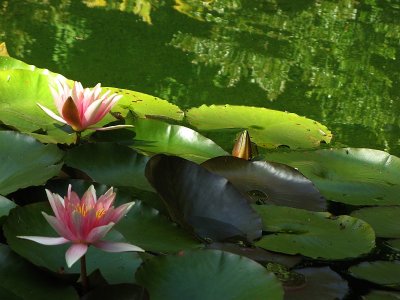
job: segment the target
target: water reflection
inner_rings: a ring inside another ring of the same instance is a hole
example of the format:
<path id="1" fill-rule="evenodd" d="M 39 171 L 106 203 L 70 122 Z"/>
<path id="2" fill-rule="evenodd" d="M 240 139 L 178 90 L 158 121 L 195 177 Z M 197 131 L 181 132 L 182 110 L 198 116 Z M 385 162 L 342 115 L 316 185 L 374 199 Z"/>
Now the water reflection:
<path id="1" fill-rule="evenodd" d="M 104 0 L 9 0 L 0 2 L 0 41 L 6 41 L 10 54 L 84 82 L 87 86 L 101 80 L 104 84 L 146 92 L 169 100 L 183 107 L 197 106 L 201 103 L 223 103 L 256 105 L 295 112 L 318 120 L 329 126 L 336 134 L 337 140 L 348 145 L 385 149 L 400 155 L 400 107 L 399 82 L 400 8 L 397 0 L 369 1 L 342 0 L 338 1 L 316 0 L 291 1 L 287 0 L 174 0 L 122 0 L 118 1 Z"/>

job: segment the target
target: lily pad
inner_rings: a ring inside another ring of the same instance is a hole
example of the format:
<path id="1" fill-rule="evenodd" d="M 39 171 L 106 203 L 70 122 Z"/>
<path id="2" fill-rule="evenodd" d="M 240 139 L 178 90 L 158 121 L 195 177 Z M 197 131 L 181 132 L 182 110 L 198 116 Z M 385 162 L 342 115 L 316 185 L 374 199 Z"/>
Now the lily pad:
<path id="1" fill-rule="evenodd" d="M 165 253 L 172 253 L 177 252 L 183 249 L 196 248 L 203 246 L 189 234 L 171 222 L 164 216 L 160 214 L 157 210 L 150 207 L 139 201 L 138 200 L 127 216 L 124 217 L 115 227 L 127 240 L 129 242 L 146 250 Z"/>
<path id="2" fill-rule="evenodd" d="M 40 143 L 33 138 L 26 135 L 10 131 L 0 131 L 0 145 L 1 143 L 0 155 L 2 159 L 0 167 L 0 194 L 6 195 L 21 188 L 36 185 L 44 184 L 50 178 L 58 174 L 62 165 L 60 162 L 63 156 L 63 151 L 59 150 L 55 145 L 44 145 Z"/>
<path id="3" fill-rule="evenodd" d="M 192 162 L 179 157 L 159 154 L 150 159 L 146 167 L 146 177 L 162 198 L 172 219 L 185 228 L 192 230 L 201 237 L 219 241 L 231 238 L 239 238 L 251 241 L 261 236 L 261 220 L 248 203 L 246 198 L 225 178 L 210 172 L 204 168 Z"/>
<path id="4" fill-rule="evenodd" d="M 132 128 L 136 132 L 135 141 L 133 147 L 139 150 L 152 154 L 160 153 L 179 156 L 195 162 L 200 163 L 210 158 L 228 154 L 219 146 L 209 139 L 203 136 L 197 132 L 189 128 L 182 126 L 170 124 L 156 120 L 138 119 L 132 124 L 136 127 Z"/>
<path id="5" fill-rule="evenodd" d="M 378 284 L 394 288 L 400 288 L 400 261 L 375 261 L 371 262 L 363 262 L 357 265 L 350 267 L 349 271 L 351 275 L 357 278 L 362 279 Z"/>
<path id="6" fill-rule="evenodd" d="M 384 243 L 387 245 L 393 250 L 397 252 L 400 252 L 400 239 L 395 239 L 387 241 Z"/>
<path id="7" fill-rule="evenodd" d="M 374 290 L 361 298 L 364 300 L 396 300 L 400 299 L 400 293 L 393 292 L 387 291 Z"/>
<path id="8" fill-rule="evenodd" d="M 360 209 L 355 211 L 351 213 L 351 216 L 364 220 L 372 226 L 375 232 L 377 237 L 394 238 L 400 238 L 400 206 L 391 206 L 389 207 L 369 207 Z"/>
<path id="9" fill-rule="evenodd" d="M 209 106 L 203 105 L 200 107 L 191 109 L 187 111 L 186 116 L 189 123 L 198 129 L 206 131 L 231 128 L 240 130 L 247 129 L 251 136 L 252 141 L 259 146 L 267 148 L 274 148 L 284 145 L 294 149 L 299 148 L 314 148 L 319 146 L 321 142 L 329 143 L 332 137 L 331 132 L 323 125 L 313 120 L 302 117 L 295 114 L 258 107 L 223 105 L 213 105 Z"/>
<path id="10" fill-rule="evenodd" d="M 10 250 L 8 246 L 0 243 L 0 296 L 4 296 L 0 299 L 21 299 L 44 300 L 56 299 L 63 300 L 75 300 L 79 299 L 74 288 L 52 278 L 31 265 Z"/>
<path id="11" fill-rule="evenodd" d="M 134 187 L 145 190 L 151 191 L 153 190 L 144 175 L 144 170 L 149 158 L 138 153 L 129 147 L 113 143 L 96 143 L 94 144 L 86 144 L 78 146 L 68 151 L 65 158 L 65 163 L 69 166 L 83 171 L 97 182 L 113 186 L 125 186 Z"/>
<path id="12" fill-rule="evenodd" d="M 320 191 L 327 199 L 353 205 L 400 205 L 400 158 L 391 155 L 383 151 L 360 148 L 345 148 L 341 149 L 328 149 L 312 151 L 280 153 L 268 153 L 267 160 L 283 163 L 299 169 L 299 171 L 312 181 Z"/>
<path id="13" fill-rule="evenodd" d="M 178 299 L 204 300 L 211 299 L 234 299 L 238 300 L 257 299 L 283 299 L 283 291 L 281 285 L 272 273 L 267 271 L 263 266 L 245 257 L 217 250 L 203 250 L 201 251 L 183 252 L 176 256 L 172 256 L 160 257 L 149 260 L 140 268 L 136 274 L 137 282 L 147 288 L 151 299 L 173 300 Z"/>
<path id="14" fill-rule="evenodd" d="M 285 300 L 299 300 L 320 299 L 329 300 L 344 299 L 349 290 L 348 284 L 340 275 L 333 271 L 328 267 L 321 267 L 319 268 L 306 268 L 293 270 L 297 273 L 305 276 L 306 282 L 303 286 L 295 287 L 297 286 L 291 286 L 285 289 Z"/>
<path id="15" fill-rule="evenodd" d="M 255 210 L 261 215 L 263 222 L 263 230 L 270 233 L 262 237 L 260 241 L 256 242 L 256 245 L 269 250 L 289 254 L 301 254 L 316 259 L 335 260 L 353 258 L 369 253 L 375 247 L 375 235 L 373 230 L 370 225 L 359 219 L 348 216 L 334 216 L 327 212 L 311 212 L 304 210 L 286 207 L 261 205 L 254 205 Z"/>
<path id="16" fill-rule="evenodd" d="M 24 62 L 8 56 L 1 56 L 0 54 L 0 70 L 9 70 L 16 69 L 31 70 L 31 71 L 36 69 L 36 67 L 32 65 L 30 65 Z M 1 47 L 2 43 L 1 45 L 0 43 L 0 49 Z"/>
<path id="17" fill-rule="evenodd" d="M 75 135 L 68 131 L 68 126 L 63 126 L 52 119 L 48 116 L 38 107 L 37 102 L 38 102 L 54 111 L 56 111 L 52 96 L 50 92 L 49 86 L 54 77 L 43 75 L 41 71 L 33 71 L 16 69 L 10 70 L 0 71 L 0 121 L 7 125 L 17 129 L 22 132 L 30 133 L 38 131 L 47 131 L 47 135 L 35 133 L 35 138 L 41 140 L 42 136 L 45 142 L 73 143 L 75 139 Z"/>
<path id="18" fill-rule="evenodd" d="M 225 156 L 211 159 L 201 165 L 212 172 L 227 178 L 231 183 L 241 191 L 246 194 L 255 195 L 255 199 L 259 202 L 271 204 L 305 209 L 315 211 L 322 211 L 326 210 L 326 201 L 315 187 L 311 181 L 305 177 L 298 171 L 284 164 L 261 161 L 249 161 L 234 157 Z"/>
<path id="19" fill-rule="evenodd" d="M 125 116 L 130 110 L 137 116 L 141 118 L 147 118 L 170 119 L 178 121 L 182 120 L 184 115 L 182 110 L 177 106 L 165 100 L 149 95 L 142 93 L 129 90 L 122 89 L 110 87 L 105 87 L 103 91 L 109 91 L 112 93 L 116 93 L 123 96 L 118 102 L 112 111 L 118 112 Z"/>
<path id="20" fill-rule="evenodd" d="M 36 236 L 57 236 L 55 232 L 47 222 L 41 213 L 43 211 L 51 215 L 53 214 L 49 205 L 46 201 L 33 204 L 13 209 L 5 222 L 3 229 L 8 243 L 14 251 L 34 264 L 60 274 L 80 274 L 80 268 L 79 263 L 74 264 L 71 268 L 67 267 L 65 259 L 65 253 L 70 244 L 51 246 L 42 245 L 28 240 L 16 238 L 21 235 Z M 93 247 L 89 247 L 87 254 L 87 266 L 89 274 L 98 268 L 106 280 L 111 283 L 129 283 L 133 281 L 133 274 L 142 262 L 137 253 L 132 252 L 116 253 L 107 253 Z M 114 230 L 108 234 L 106 239 L 119 242 L 126 241 L 121 234 Z"/>
<path id="21" fill-rule="evenodd" d="M 107 299 L 130 300 L 149 300 L 148 294 L 143 287 L 138 286 L 133 284 L 117 284 L 115 285 L 109 285 L 101 286 L 92 290 L 81 298 L 81 300 L 92 300 Z"/>

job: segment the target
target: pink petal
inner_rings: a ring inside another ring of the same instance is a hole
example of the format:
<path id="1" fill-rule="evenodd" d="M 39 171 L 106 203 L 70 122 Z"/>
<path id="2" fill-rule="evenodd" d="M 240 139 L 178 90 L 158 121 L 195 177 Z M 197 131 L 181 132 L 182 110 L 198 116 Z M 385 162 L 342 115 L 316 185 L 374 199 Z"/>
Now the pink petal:
<path id="1" fill-rule="evenodd" d="M 93 185 L 91 185 L 82 197 L 81 201 L 83 205 L 85 205 L 87 209 L 89 209 L 95 206 L 97 199 L 96 192 Z"/>
<path id="2" fill-rule="evenodd" d="M 88 243 L 93 243 L 103 238 L 111 229 L 114 225 L 112 222 L 107 225 L 99 226 L 92 229 L 86 237 L 85 241 Z"/>
<path id="3" fill-rule="evenodd" d="M 113 192 L 113 188 L 111 187 L 106 193 L 99 197 L 99 198 L 96 205 L 96 210 L 100 209 L 101 208 L 107 210 L 111 206 L 115 199 L 116 195 L 117 194 Z"/>
<path id="4" fill-rule="evenodd" d="M 38 103 L 36 104 L 49 116 L 57 121 L 61 122 L 65 124 L 67 124 L 67 123 L 64 119 L 57 115 L 47 108 Z"/>
<path id="5" fill-rule="evenodd" d="M 66 243 L 70 241 L 62 237 L 50 237 L 32 236 L 18 236 L 16 237 L 29 240 L 45 245 L 58 245 Z"/>
<path id="6" fill-rule="evenodd" d="M 84 255 L 85 255 L 88 249 L 88 245 L 80 243 L 76 243 L 78 244 L 74 244 L 67 250 L 66 255 L 66 261 L 69 268 Z"/>
<path id="7" fill-rule="evenodd" d="M 111 221 L 115 223 L 116 223 L 125 215 L 126 215 L 133 206 L 136 203 L 134 202 L 130 202 L 125 204 L 124 204 L 118 207 L 114 210 L 113 216 Z"/>
<path id="8" fill-rule="evenodd" d="M 61 220 L 63 218 L 64 210 L 63 200 L 60 196 L 56 194 L 52 194 L 49 190 L 45 189 L 50 204 L 56 217 L 56 218 Z"/>
<path id="9" fill-rule="evenodd" d="M 103 100 L 99 99 L 91 103 L 87 109 L 84 114 L 84 121 L 87 126 L 97 123 L 97 119 L 98 111 L 102 103 L 102 101 Z"/>
<path id="10" fill-rule="evenodd" d="M 99 241 L 95 243 L 92 245 L 104 251 L 109 252 L 126 252 L 131 251 L 144 252 L 145 250 L 137 246 L 126 243 L 109 242 L 103 241 Z"/>
<path id="11" fill-rule="evenodd" d="M 69 240 L 75 240 L 76 238 L 76 234 L 75 234 L 68 228 L 67 224 L 62 223 L 61 221 L 56 218 L 52 216 L 47 215 L 46 213 L 42 212 L 43 215 L 47 221 L 56 232 L 61 236 Z"/>

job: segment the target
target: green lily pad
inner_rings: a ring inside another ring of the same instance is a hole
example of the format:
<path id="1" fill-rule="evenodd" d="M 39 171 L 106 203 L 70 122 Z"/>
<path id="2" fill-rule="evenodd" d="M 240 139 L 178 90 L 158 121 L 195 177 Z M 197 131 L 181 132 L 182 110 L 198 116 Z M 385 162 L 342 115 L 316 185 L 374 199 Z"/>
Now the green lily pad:
<path id="1" fill-rule="evenodd" d="M 129 147 L 113 143 L 96 143 L 94 144 L 84 144 L 69 150 L 66 155 L 65 162 L 68 166 L 76 168 L 83 171 L 97 182 L 113 186 L 125 186 L 134 187 L 145 190 L 151 191 L 153 190 L 144 175 L 144 171 L 149 158 L 138 153 Z"/>
<path id="2" fill-rule="evenodd" d="M 122 219 L 115 227 L 127 240 L 127 241 L 140 247 L 146 250 L 165 253 L 172 253 L 177 252 L 183 249 L 196 248 L 203 246 L 199 242 L 186 232 L 178 227 L 164 216 L 160 214 L 157 210 L 150 207 L 139 201 L 138 200 L 127 216 Z"/>
<path id="3" fill-rule="evenodd" d="M 0 121 L 9 126 L 17 129 L 22 132 L 29 133 L 40 131 L 46 131 L 47 135 L 36 133 L 34 138 L 48 142 L 71 143 L 75 141 L 75 135 L 70 132 L 67 127 L 55 121 L 43 112 L 37 105 L 38 102 L 52 110 L 56 111 L 55 105 L 50 91 L 49 86 L 54 77 L 42 74 L 39 70 L 34 71 L 17 69 L 15 70 L 8 70 L 0 71 Z"/>
<path id="4" fill-rule="evenodd" d="M 400 238 L 400 206 L 391 206 L 389 207 L 369 207 L 360 209 L 355 211 L 351 213 L 351 216 L 364 220 L 372 226 L 375 232 L 377 237 L 394 238 Z"/>
<path id="5" fill-rule="evenodd" d="M 273 251 L 289 254 L 301 254 L 316 259 L 335 260 L 359 257 L 370 252 L 375 247 L 375 235 L 373 230 L 370 225 L 359 219 L 348 216 L 334 216 L 327 212 L 311 212 L 304 210 L 286 207 L 261 205 L 253 205 L 254 209 L 261 215 L 263 222 L 263 230 L 272 233 L 262 237 L 260 241 L 256 242 L 257 246 Z"/>
<path id="6" fill-rule="evenodd" d="M 317 122 L 295 114 L 258 107 L 223 105 L 213 105 L 209 106 L 203 105 L 200 107 L 191 109 L 187 111 L 186 116 L 189 123 L 198 129 L 206 131 L 231 128 L 240 130 L 247 129 L 251 136 L 252 141 L 259 146 L 267 148 L 274 148 L 285 145 L 291 148 L 314 148 L 319 146 L 321 142 L 329 143 L 332 137 L 331 132 L 323 125 Z"/>
<path id="7" fill-rule="evenodd" d="M 21 188 L 36 185 L 44 184 L 50 178 L 58 174 L 62 165 L 60 162 L 63 156 L 63 151 L 59 150 L 55 145 L 44 145 L 40 143 L 33 138 L 26 135 L 10 131 L 0 131 L 0 146 L 1 144 L 0 154 L 2 161 L 0 167 L 0 194 L 6 195 Z"/>
<path id="8" fill-rule="evenodd" d="M 340 275 L 333 271 L 328 267 L 322 267 L 318 268 L 306 268 L 294 270 L 295 272 L 304 276 L 306 284 L 297 287 L 295 286 L 285 287 L 285 300 L 297 300 L 322 299 L 327 300 L 344 299 L 349 290 L 347 282 Z"/>
<path id="9" fill-rule="evenodd" d="M 361 298 L 364 300 L 396 300 L 400 299 L 400 293 L 385 291 L 376 290 L 372 290 L 371 292 Z"/>
<path id="10" fill-rule="evenodd" d="M 400 288 L 400 261 L 375 261 L 371 262 L 363 262 L 357 265 L 350 267 L 349 271 L 351 275 L 357 278 L 362 279 L 378 284 L 394 288 Z"/>
<path id="11" fill-rule="evenodd" d="M 160 299 L 164 300 L 187 299 L 195 300 L 220 299 L 234 299 L 238 300 L 259 299 L 267 299 L 272 300 L 279 299 L 283 299 L 283 291 L 281 285 L 272 273 L 267 271 L 263 266 L 247 258 L 238 255 L 216 250 L 203 250 L 201 251 L 183 252 L 176 256 L 167 256 L 154 258 L 148 261 L 140 268 L 136 274 L 137 282 L 145 287 L 149 292 L 150 298 L 156 300 Z"/>
<path id="12" fill-rule="evenodd" d="M 81 300 L 92 300 L 107 299 L 130 300 L 148 300 L 148 294 L 143 287 L 138 286 L 133 284 L 118 284 L 114 285 L 109 285 L 101 286 L 92 290 L 81 298 Z"/>
<path id="13" fill-rule="evenodd" d="M 80 273 L 80 267 L 79 263 L 74 264 L 71 268 L 67 267 L 65 259 L 65 253 L 70 244 L 51 246 L 42 245 L 28 240 L 17 238 L 17 236 L 25 235 L 30 236 L 58 236 L 47 222 L 41 213 L 43 211 L 51 215 L 53 214 L 49 205 L 46 201 L 33 204 L 15 208 L 8 217 L 3 228 L 8 243 L 14 251 L 34 264 L 60 274 L 76 274 Z M 94 247 L 89 247 L 87 254 L 87 268 L 89 274 L 98 269 L 107 281 L 111 283 L 130 283 L 134 280 L 133 275 L 135 271 L 141 263 L 141 260 L 135 252 L 111 253 L 104 252 Z M 105 239 L 119 242 L 126 241 L 118 231 L 112 230 Z"/>
<path id="14" fill-rule="evenodd" d="M 7 56 L 0 56 L 0 71 L 5 70 L 19 69 L 30 70 L 32 71 L 36 69 L 36 67 L 32 65 L 30 65 L 24 62 L 14 58 Z"/>
<path id="15" fill-rule="evenodd" d="M 104 91 L 108 91 L 108 90 L 112 93 L 116 93 L 123 96 L 118 102 L 112 111 L 118 112 L 125 116 L 130 111 L 140 118 L 151 118 L 170 119 L 178 121 L 182 120 L 184 115 L 182 110 L 177 106 L 165 100 L 149 95 L 142 93 L 129 90 L 122 89 L 111 87 L 103 87 Z"/>
<path id="16" fill-rule="evenodd" d="M 244 196 L 225 178 L 210 172 L 204 168 L 192 162 L 176 156 L 167 156 L 163 154 L 158 154 L 150 159 L 146 167 L 145 174 L 149 181 L 162 198 L 171 218 L 183 227 L 194 232 L 201 237 L 216 241 L 220 241 L 232 238 L 239 238 L 251 241 L 261 236 L 261 220 L 251 207 Z"/>
<path id="17" fill-rule="evenodd" d="M 0 243 L 0 293 L 1 299 L 22 299 L 45 300 L 55 299 L 64 300 L 75 300 L 79 299 L 74 288 L 52 278 L 45 273 L 34 267 L 10 250 L 8 246 Z"/>
<path id="18" fill-rule="evenodd" d="M 224 156 L 211 159 L 201 165 L 212 172 L 227 178 L 236 187 L 242 192 L 252 196 L 258 202 L 291 207 L 300 208 L 316 211 L 322 211 L 326 210 L 326 201 L 315 187 L 312 182 L 295 169 L 283 164 L 260 161 L 249 161 L 231 156 Z"/>
<path id="19" fill-rule="evenodd" d="M 136 132 L 135 141 L 133 147 L 139 150 L 152 154 L 160 153 L 179 156 L 195 162 L 200 163 L 210 158 L 228 154 L 219 146 L 209 139 L 203 136 L 197 132 L 187 127 L 177 125 L 173 125 L 156 120 L 138 119 L 132 124 L 136 127 L 132 128 Z"/>
<path id="20" fill-rule="evenodd" d="M 399 205 L 400 201 L 399 197 L 400 191 L 400 158 L 378 150 L 359 148 L 345 148 L 341 149 L 331 149 L 300 152 L 278 153 L 269 153 L 266 158 L 270 161 L 284 163 L 296 168 L 314 183 L 319 190 L 327 199 L 353 205 Z"/>

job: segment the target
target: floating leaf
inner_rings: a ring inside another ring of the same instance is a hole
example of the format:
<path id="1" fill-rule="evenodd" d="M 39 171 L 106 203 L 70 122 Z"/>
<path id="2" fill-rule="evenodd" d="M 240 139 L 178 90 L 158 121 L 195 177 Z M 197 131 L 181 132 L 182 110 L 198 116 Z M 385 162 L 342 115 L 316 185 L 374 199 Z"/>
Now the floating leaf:
<path id="1" fill-rule="evenodd" d="M 0 58 L 3 57 L 9 57 L 9 56 L 6 46 L 5 42 L 1 42 L 3 43 L 0 43 Z"/>
<path id="2" fill-rule="evenodd" d="M 238 129 L 239 132 L 246 128 L 249 131 L 252 141 L 259 146 L 269 148 L 274 148 L 284 145 L 293 148 L 311 148 L 318 147 L 321 142 L 329 143 L 332 137 L 331 132 L 323 125 L 317 122 L 295 114 L 258 107 L 223 105 L 213 105 L 209 106 L 203 105 L 201 107 L 189 109 L 186 114 L 188 122 L 198 129 L 207 131 L 211 130 L 231 128 Z"/>
<path id="3" fill-rule="evenodd" d="M 376 290 L 372 290 L 370 293 L 362 297 L 363 300 L 396 300 L 400 299 L 400 293 L 385 291 Z"/>
<path id="4" fill-rule="evenodd" d="M 360 256 L 369 252 L 375 247 L 375 235 L 373 230 L 370 225 L 363 221 L 349 216 L 334 216 L 327 212 L 311 212 L 299 209 L 278 206 L 256 205 L 254 207 L 261 216 L 263 221 L 263 230 L 271 233 L 263 237 L 256 245 L 271 251 L 281 252 L 288 254 L 301 254 L 316 259 L 325 259 L 330 260 L 352 258 Z"/>
<path id="5" fill-rule="evenodd" d="M 393 239 L 395 240 L 390 240 L 385 242 L 386 244 L 387 245 L 393 250 L 397 252 L 400 252 L 400 239 Z"/>
<path id="6" fill-rule="evenodd" d="M 285 300 L 300 300 L 319 299 L 330 300 L 343 299 L 349 291 L 348 284 L 340 275 L 333 271 L 328 267 L 322 267 L 320 268 L 306 268 L 293 270 L 297 273 L 305 276 L 306 282 L 303 286 L 295 287 L 297 286 L 291 286 L 285 289 Z"/>
<path id="7" fill-rule="evenodd" d="M 197 132 L 187 127 L 176 125 L 172 125 L 156 120 L 137 119 L 133 124 L 135 133 L 136 132 L 134 148 L 153 154 L 160 153 L 179 156 L 192 161 L 200 163 L 210 158 L 228 154 L 222 148 L 209 139 L 203 136 Z"/>
<path id="8" fill-rule="evenodd" d="M 259 299 L 265 299 L 274 300 L 283 298 L 283 291 L 278 281 L 273 274 L 267 271 L 264 267 L 249 259 L 241 256 L 216 250 L 203 250 L 201 251 L 183 252 L 177 256 L 171 256 L 159 257 L 149 260 L 140 268 L 136 274 L 137 282 L 147 288 L 151 299 L 173 300 L 178 299 L 205 300 L 210 299 L 234 299 L 238 300 Z"/>
<path id="9" fill-rule="evenodd" d="M 65 259 L 65 253 L 70 244 L 51 246 L 42 245 L 28 240 L 17 238 L 17 236 L 25 235 L 32 236 L 58 236 L 42 215 L 42 211 L 52 215 L 50 205 L 46 202 L 40 202 L 34 204 L 18 207 L 12 210 L 5 223 L 3 230 L 11 249 L 37 266 L 46 268 L 54 272 L 62 274 L 78 274 L 80 271 L 79 263 L 74 264 L 71 269 L 67 267 Z M 95 270 L 100 268 L 100 271 L 107 281 L 111 283 L 119 283 L 132 282 L 134 273 L 142 261 L 135 252 L 111 253 L 104 252 L 94 247 L 89 247 L 87 254 L 87 266 L 89 274 Z M 124 241 L 123 236 L 114 230 L 108 234 L 106 239 L 114 241 Z"/>
<path id="10" fill-rule="evenodd" d="M 122 219 L 115 227 L 129 242 L 149 251 L 162 252 L 166 253 L 177 252 L 184 249 L 200 247 L 202 245 L 187 233 L 168 220 L 165 216 L 161 215 L 157 210 L 145 205 L 138 200 L 127 216 Z"/>
<path id="11" fill-rule="evenodd" d="M 201 237 L 216 240 L 222 240 L 237 237 L 241 237 L 251 241 L 261 236 L 261 220 L 247 202 L 246 198 L 225 178 L 213 173 L 194 163 L 178 157 L 159 154 L 150 159 L 146 168 L 146 177 L 163 199 L 172 219 L 187 228 L 192 228 Z"/>
<path id="12" fill-rule="evenodd" d="M 0 145 L 1 143 L 0 155 L 2 159 L 0 167 L 0 194 L 5 195 L 24 187 L 43 184 L 50 178 L 58 174 L 62 165 L 60 162 L 63 156 L 63 152 L 54 145 L 43 145 L 31 137 L 16 132 L 8 131 L 0 131 Z"/>
<path id="13" fill-rule="evenodd" d="M 9 300 L 16 299 L 49 300 L 55 299 L 62 300 L 75 300 L 79 299 L 74 288 L 55 280 L 43 272 L 35 268 L 10 250 L 8 246 L 0 244 L 0 296 L 4 296 L 0 299 L 5 299 Z M 12 298 L 9 298 L 10 294 Z"/>
<path id="14" fill-rule="evenodd" d="M 236 187 L 241 191 L 252 196 L 259 202 L 278 205 L 300 208 L 317 211 L 321 211 L 326 210 L 326 201 L 315 187 L 312 182 L 305 177 L 299 172 L 291 167 L 281 164 L 262 161 L 249 161 L 234 157 L 225 156 L 211 159 L 201 165 L 210 171 L 226 178 Z"/>
<path id="15" fill-rule="evenodd" d="M 400 261 L 374 261 L 372 262 L 363 262 L 357 265 L 350 267 L 349 271 L 351 275 L 357 278 L 362 279 L 378 284 L 390 287 L 396 288 L 400 288 Z"/>
<path id="16" fill-rule="evenodd" d="M 126 115 L 128 111 L 134 112 L 138 117 L 143 118 L 151 118 L 170 119 L 179 121 L 183 119 L 183 111 L 177 106 L 165 100 L 160 99 L 156 97 L 138 92 L 122 89 L 110 87 L 105 87 L 103 91 L 109 91 L 112 93 L 116 93 L 123 96 L 114 108 L 113 111 L 123 113 L 121 114 Z"/>
<path id="17" fill-rule="evenodd" d="M 113 186 L 125 186 L 134 187 L 145 190 L 153 190 L 144 175 L 145 167 L 149 158 L 138 153 L 129 147 L 112 143 L 96 143 L 94 144 L 86 144 L 78 146 L 68 151 L 65 158 L 65 162 L 68 166 L 76 168 L 83 171 L 97 182 Z"/>
<path id="18" fill-rule="evenodd" d="M 144 288 L 133 284 L 118 284 L 114 285 L 107 285 L 98 287 L 92 290 L 81 298 L 81 300 L 92 300 L 107 299 L 130 300 L 148 300 L 149 298 L 147 293 Z"/>
<path id="19" fill-rule="evenodd" d="M 355 211 L 351 213 L 351 216 L 361 219 L 365 221 L 371 225 L 375 232 L 377 237 L 396 238 L 400 238 L 400 206 L 393 206 L 389 207 L 369 207 L 360 209 Z"/>
<path id="20" fill-rule="evenodd" d="M 344 148 L 342 149 L 331 149 L 300 152 L 278 153 L 269 153 L 267 156 L 268 160 L 283 163 L 299 169 L 299 171 L 312 181 L 324 196 L 330 200 L 341 202 L 353 205 L 399 205 L 400 183 L 400 158 L 391 155 L 383 151 L 360 148 Z"/>

